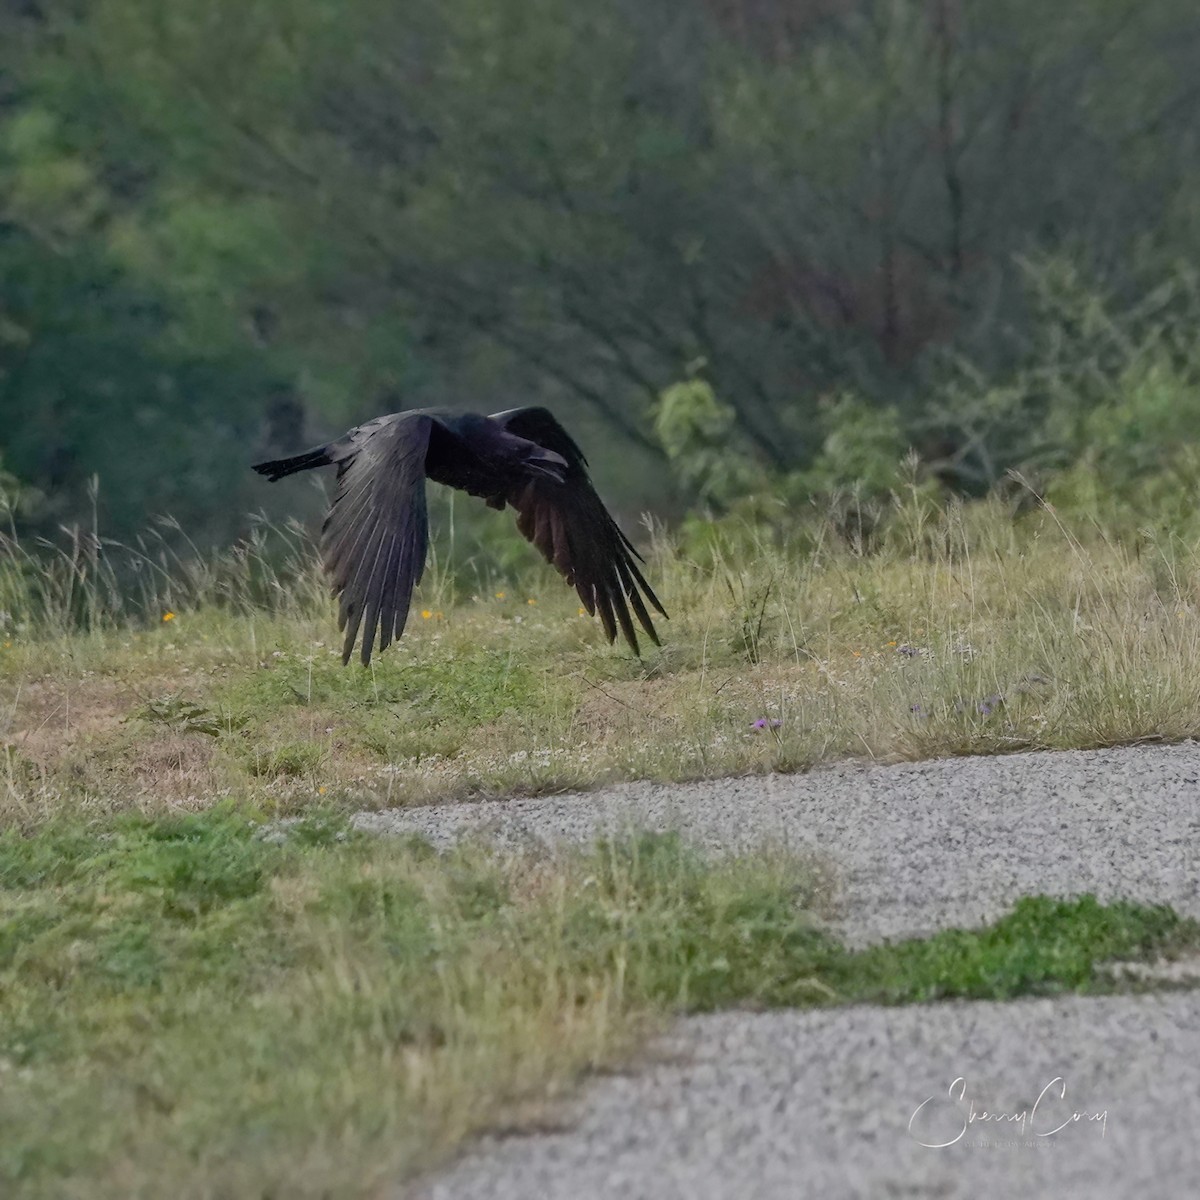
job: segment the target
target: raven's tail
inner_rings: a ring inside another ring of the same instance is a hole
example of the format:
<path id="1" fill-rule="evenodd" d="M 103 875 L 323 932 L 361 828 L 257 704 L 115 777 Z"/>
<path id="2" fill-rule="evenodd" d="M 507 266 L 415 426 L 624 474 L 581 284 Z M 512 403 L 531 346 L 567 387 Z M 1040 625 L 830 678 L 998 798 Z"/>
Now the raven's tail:
<path id="1" fill-rule="evenodd" d="M 271 483 L 297 472 L 331 464 L 333 460 L 328 453 L 327 447 L 323 446 L 295 456 L 254 464 L 252 469 L 265 476 Z"/>

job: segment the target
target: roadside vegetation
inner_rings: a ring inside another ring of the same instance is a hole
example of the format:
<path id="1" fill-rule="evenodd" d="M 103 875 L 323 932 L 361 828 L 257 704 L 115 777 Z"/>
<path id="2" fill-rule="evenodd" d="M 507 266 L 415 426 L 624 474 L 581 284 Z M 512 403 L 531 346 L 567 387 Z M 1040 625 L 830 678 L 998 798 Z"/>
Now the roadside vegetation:
<path id="1" fill-rule="evenodd" d="M 482 1129 L 529 1129 L 561 1122 L 569 1113 L 570 1088 L 582 1071 L 622 1065 L 635 1043 L 669 1014 L 745 1004 L 799 1006 L 1106 991 L 1125 985 L 1102 964 L 1151 960 L 1197 948 L 1200 929 L 1165 909 L 1029 898 L 991 927 L 849 953 L 820 928 L 824 897 L 819 869 L 768 850 L 713 864 L 669 835 L 632 837 L 557 855 L 467 845 L 442 855 L 420 842 L 355 835 L 335 814 L 317 811 L 282 834 L 245 807 L 224 804 L 201 813 L 115 819 L 90 827 L 60 823 L 0 836 L 0 1181 L 5 1196 L 28 1198 L 352 1197 L 378 1195 L 442 1160 L 466 1137 Z"/>

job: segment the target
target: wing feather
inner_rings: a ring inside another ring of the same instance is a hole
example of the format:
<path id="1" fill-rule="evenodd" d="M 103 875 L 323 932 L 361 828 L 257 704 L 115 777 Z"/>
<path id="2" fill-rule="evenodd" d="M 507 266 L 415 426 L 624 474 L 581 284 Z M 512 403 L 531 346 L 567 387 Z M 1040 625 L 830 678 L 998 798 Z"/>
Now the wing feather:
<path id="1" fill-rule="evenodd" d="M 609 643 L 616 639 L 618 628 L 635 653 L 640 652 L 633 616 L 655 644 L 660 644 L 646 602 L 665 618 L 667 614 L 636 564 L 642 559 L 604 506 L 588 477 L 586 459 L 572 438 L 546 408 L 532 407 L 495 414 L 492 418 L 512 433 L 560 455 L 568 465 L 561 480 L 539 475 L 524 480 L 507 491 L 506 500 L 517 512 L 517 528 L 561 574 L 569 585 L 574 586 L 586 611 L 598 617 Z"/>
<path id="2" fill-rule="evenodd" d="M 366 666 L 377 643 L 381 652 L 404 630 L 413 588 L 422 575 L 429 540 L 425 494 L 425 460 L 433 418 L 420 413 L 399 414 L 360 428 L 345 456 L 338 461 L 338 490 L 323 528 L 322 551 L 334 595 L 339 598 L 339 629 L 344 630 L 343 661 L 348 663 L 361 630 L 361 660 Z"/>

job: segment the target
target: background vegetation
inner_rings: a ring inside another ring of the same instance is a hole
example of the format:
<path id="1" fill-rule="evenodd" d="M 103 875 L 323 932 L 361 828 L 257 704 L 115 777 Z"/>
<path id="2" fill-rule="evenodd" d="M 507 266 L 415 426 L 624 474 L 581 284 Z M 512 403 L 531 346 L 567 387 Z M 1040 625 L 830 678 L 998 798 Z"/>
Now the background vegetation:
<path id="1" fill-rule="evenodd" d="M 21 485 L 20 523 L 41 533 L 76 522 L 125 539 L 168 512 L 204 542 L 244 533 L 245 511 L 278 499 L 244 470 L 253 455 L 296 449 L 377 411 L 443 402 L 487 409 L 545 400 L 582 432 L 607 491 L 629 510 L 725 509 L 769 485 L 786 500 L 885 493 L 910 446 L 929 486 L 974 495 L 1004 489 L 1012 468 L 1065 504 L 1094 492 L 1171 516 L 1193 509 L 1200 223 L 1200 17 L 1192 0 L 990 0 L 699 0 L 593 0 L 207 0 L 27 0 L 0 6 L 0 424 L 4 467 Z"/>

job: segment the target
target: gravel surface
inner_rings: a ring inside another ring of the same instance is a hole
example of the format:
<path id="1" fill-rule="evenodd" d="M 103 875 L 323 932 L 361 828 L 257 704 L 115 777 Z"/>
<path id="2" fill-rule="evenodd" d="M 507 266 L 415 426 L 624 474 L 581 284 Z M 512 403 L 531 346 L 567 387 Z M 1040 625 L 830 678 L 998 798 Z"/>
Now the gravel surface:
<path id="1" fill-rule="evenodd" d="M 475 832 L 508 844 L 527 840 L 587 842 L 599 832 L 629 828 L 674 829 L 712 849 L 746 848 L 767 840 L 814 852 L 833 866 L 839 931 L 851 945 L 995 920 L 1021 895 L 1095 893 L 1102 899 L 1120 898 L 1169 903 L 1182 913 L 1200 916 L 1200 743 L 1178 745 L 940 760 L 884 766 L 850 764 L 825 767 L 800 775 L 737 778 L 671 785 L 636 783 L 587 794 L 365 813 L 357 818 L 358 827 L 382 832 L 416 832 L 443 846 Z"/>
<path id="2" fill-rule="evenodd" d="M 904 1008 L 718 1015 L 682 1021 L 670 1047 L 681 1060 L 591 1084 L 579 1123 L 567 1132 L 485 1142 L 450 1171 L 415 1191 L 420 1200 L 826 1200 L 904 1198 L 1137 1200 L 1198 1195 L 1200 1175 L 1200 992 L 1146 996 L 942 1004 Z M 966 1122 L 972 1100 L 977 1111 L 1007 1117 L 1028 1112 L 1024 1127 L 1014 1120 Z M 966 1081 L 964 1103 L 950 1100 L 949 1088 L 960 1076 Z M 1077 1111 L 1082 1118 L 1052 1134 Z"/>
<path id="3" fill-rule="evenodd" d="M 592 1083 L 562 1133 L 484 1141 L 447 1172 L 417 1189 L 422 1200 L 660 1200 L 846 1198 L 1063 1197 L 1093 1200 L 1200 1195 L 1200 990 L 1145 995 L 756 1014 L 736 1012 L 681 1021 L 645 1069 Z M 890 766 L 838 765 L 802 775 L 710 781 L 684 785 L 631 784 L 593 794 L 364 814 L 359 826 L 383 832 L 419 832 L 442 846 L 474 832 L 505 842 L 587 841 L 599 832 L 632 828 L 675 829 L 717 851 L 779 840 L 831 862 L 837 882 L 837 927 L 856 944 L 994 920 L 1022 894 L 1082 894 L 1166 903 L 1200 918 L 1200 745 L 1187 745 L 949 760 Z M 976 1111 L 1027 1119 L 963 1123 L 973 1100 Z M 965 1094 L 951 1099 L 950 1088 L 961 1077 Z M 1082 1117 L 1041 1138 L 1075 1113 Z M 942 1149 L 920 1144 L 956 1140 Z"/>

